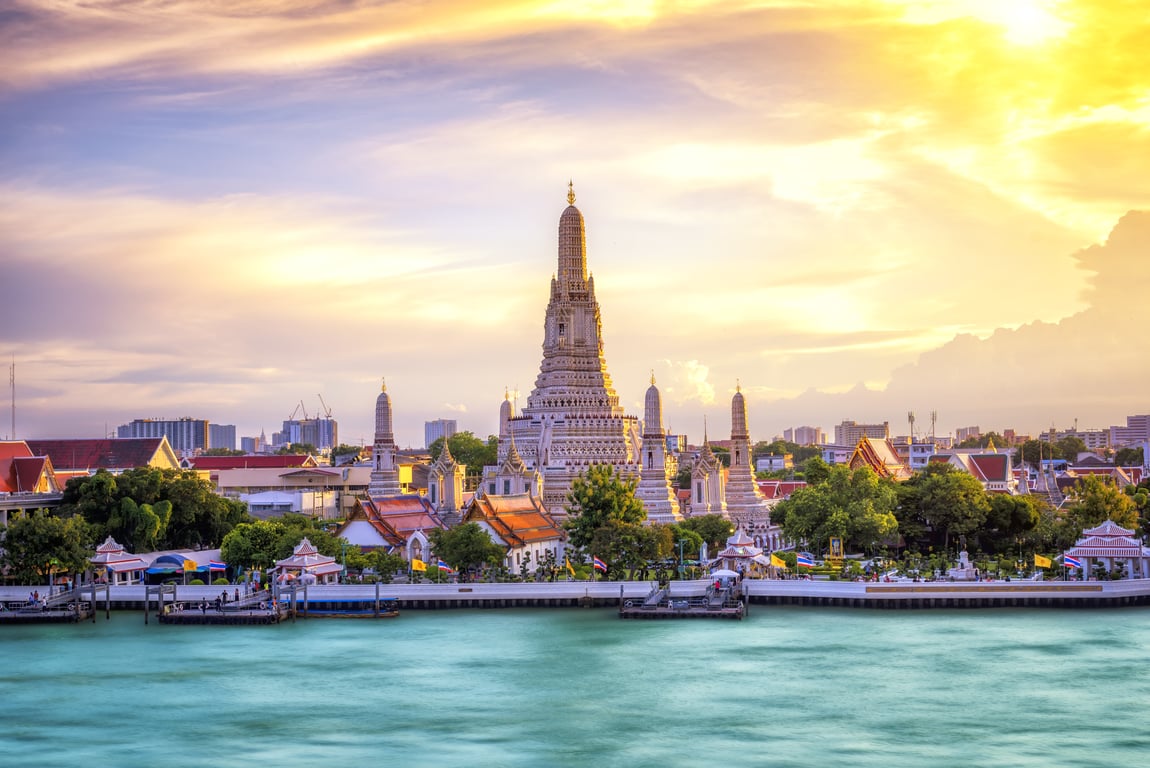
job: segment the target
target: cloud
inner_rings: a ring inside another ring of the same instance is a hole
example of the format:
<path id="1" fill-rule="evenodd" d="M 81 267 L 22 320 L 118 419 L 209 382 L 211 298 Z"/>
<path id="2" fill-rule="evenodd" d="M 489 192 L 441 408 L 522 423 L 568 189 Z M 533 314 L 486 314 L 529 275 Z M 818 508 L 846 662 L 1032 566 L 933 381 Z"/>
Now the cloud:
<path id="1" fill-rule="evenodd" d="M 984 340 L 964 333 L 893 372 L 889 383 L 882 392 L 858 388 L 845 394 L 829 396 L 812 392 L 770 404 L 796 424 L 836 412 L 857 420 L 887 420 L 908 410 L 939 410 L 943 430 L 974 423 L 990 429 L 1016 428 L 1036 432 L 1053 424 L 1063 428 L 1074 418 L 1082 428 L 1104 428 L 1146 408 L 1145 387 L 1146 361 L 1139 334 L 1150 320 L 1150 309 L 1142 299 L 1150 288 L 1150 267 L 1144 257 L 1150 247 L 1150 212 L 1130 212 L 1121 218 L 1105 243 L 1084 248 L 1074 255 L 1080 266 L 1094 273 L 1080 280 L 1088 308 L 1056 323 L 1033 322 L 1014 329 L 1001 328 Z M 1066 402 L 1066 392 L 1075 392 L 1073 405 Z"/>

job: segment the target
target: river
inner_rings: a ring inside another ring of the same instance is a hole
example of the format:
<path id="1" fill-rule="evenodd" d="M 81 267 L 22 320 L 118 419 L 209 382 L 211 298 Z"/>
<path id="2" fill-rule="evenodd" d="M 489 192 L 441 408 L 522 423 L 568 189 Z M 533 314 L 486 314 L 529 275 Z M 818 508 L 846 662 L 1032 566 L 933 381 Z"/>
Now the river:
<path id="1" fill-rule="evenodd" d="M 0 627 L 0 762 L 6 766 L 62 765 L 194 767 L 232 765 L 305 766 L 746 766 L 1106 766 L 1143 766 L 1150 751 L 1145 708 L 1150 699 L 1150 613 L 1146 609 L 899 611 L 754 607 L 747 621 L 620 621 L 611 610 L 555 609 L 408 611 L 395 620 L 309 620 L 262 627 L 145 626 L 137 611 L 78 625 Z"/>

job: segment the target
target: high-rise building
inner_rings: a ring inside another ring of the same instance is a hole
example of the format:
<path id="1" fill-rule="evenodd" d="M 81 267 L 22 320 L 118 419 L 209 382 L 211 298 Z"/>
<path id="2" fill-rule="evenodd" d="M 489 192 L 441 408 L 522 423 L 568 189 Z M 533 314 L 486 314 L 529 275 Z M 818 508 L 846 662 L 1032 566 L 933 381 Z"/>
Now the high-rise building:
<path id="1" fill-rule="evenodd" d="M 979 426 L 970 426 L 956 429 L 955 439 L 956 443 L 961 443 L 972 438 L 980 438 L 982 434 Z"/>
<path id="2" fill-rule="evenodd" d="M 1136 447 L 1144 441 L 1150 440 L 1150 414 L 1128 416 L 1126 420 L 1126 426 L 1110 426 L 1110 447 L 1116 448 L 1127 447 Z"/>
<path id="3" fill-rule="evenodd" d="M 862 438 L 867 437 L 879 440 L 885 440 L 890 437 L 888 421 L 881 424 L 860 424 L 853 421 L 844 420 L 841 424 L 835 426 L 835 445 L 844 446 L 856 446 Z"/>
<path id="4" fill-rule="evenodd" d="M 637 478 L 640 473 L 640 440 L 637 418 L 625 414 L 607 371 L 603 347 L 601 316 L 592 276 L 588 276 L 584 217 L 575 204 L 574 192 L 569 185 L 567 206 L 559 220 L 557 269 L 550 286 L 550 298 L 545 312 L 543 354 L 539 375 L 522 411 L 507 419 L 508 430 L 524 462 L 543 474 L 543 504 L 555 517 L 566 515 L 565 503 L 573 481 L 593 464 L 609 464 L 622 476 Z M 510 446 L 509 438 L 500 438 L 499 457 L 502 462 Z"/>
<path id="5" fill-rule="evenodd" d="M 202 452 L 210 447 L 209 432 L 209 421 L 185 417 L 176 420 L 156 419 L 138 419 L 117 428 L 117 438 L 144 438 L 167 437 L 173 451 L 183 457 L 189 457 Z"/>
<path id="6" fill-rule="evenodd" d="M 785 429 L 783 437 L 784 441 L 794 443 L 800 446 L 820 445 L 826 442 L 826 436 L 825 431 L 818 427 L 806 426 Z"/>
<path id="7" fill-rule="evenodd" d="M 424 426 L 425 430 L 425 437 L 424 448 L 429 447 L 437 440 L 441 438 L 447 439 L 457 433 L 457 424 L 456 420 L 450 419 L 437 419 L 433 421 L 426 421 Z"/>
<path id="8" fill-rule="evenodd" d="M 279 446 L 289 445 L 295 443 L 303 443 L 313 445 L 318 451 L 329 450 L 338 444 L 338 424 L 334 418 L 317 418 L 291 419 L 283 421 L 281 431 L 273 435 L 273 444 Z"/>
<path id="9" fill-rule="evenodd" d="M 236 446 L 236 429 L 235 425 L 228 425 L 208 424 L 208 449 L 215 449 L 220 448 L 234 450 Z"/>

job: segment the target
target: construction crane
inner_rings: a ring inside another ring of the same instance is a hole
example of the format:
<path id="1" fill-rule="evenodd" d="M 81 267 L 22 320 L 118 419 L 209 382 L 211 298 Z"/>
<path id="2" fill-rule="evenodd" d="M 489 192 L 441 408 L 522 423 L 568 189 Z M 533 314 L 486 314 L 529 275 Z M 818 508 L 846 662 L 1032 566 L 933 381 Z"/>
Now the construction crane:
<path id="1" fill-rule="evenodd" d="M 332 417 L 332 412 L 330 407 L 328 407 L 321 394 L 316 393 L 319 399 L 323 409 L 323 413 L 326 418 L 330 420 Z"/>

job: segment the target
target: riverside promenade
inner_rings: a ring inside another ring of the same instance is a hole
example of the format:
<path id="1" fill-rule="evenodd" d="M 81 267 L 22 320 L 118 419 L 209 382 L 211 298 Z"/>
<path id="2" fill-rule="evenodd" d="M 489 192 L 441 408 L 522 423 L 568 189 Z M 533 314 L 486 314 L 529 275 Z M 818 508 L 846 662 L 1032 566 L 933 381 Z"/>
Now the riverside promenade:
<path id="1" fill-rule="evenodd" d="M 743 593 L 751 604 L 764 606 L 760 611 L 778 605 L 898 609 L 1023 607 L 1088 608 L 1150 605 L 1150 580 L 1095 581 L 894 582 L 867 582 L 747 579 L 742 582 Z M 618 607 L 621 600 L 644 600 L 656 590 L 655 582 L 562 581 L 550 583 L 465 583 L 380 585 L 378 594 L 381 599 L 395 600 L 399 610 L 480 608 L 493 609 L 536 607 Z M 373 604 L 377 595 L 375 584 L 352 585 L 311 585 L 295 593 L 300 614 L 306 609 L 319 614 L 358 605 L 362 609 Z M 113 610 L 144 610 L 145 586 L 111 586 L 110 603 Z M 220 586 L 178 586 L 175 600 L 191 603 L 213 600 L 224 588 Z M 671 581 L 669 597 L 703 597 L 712 580 Z M 0 600 L 17 600 L 28 595 L 29 587 L 0 587 Z"/>

